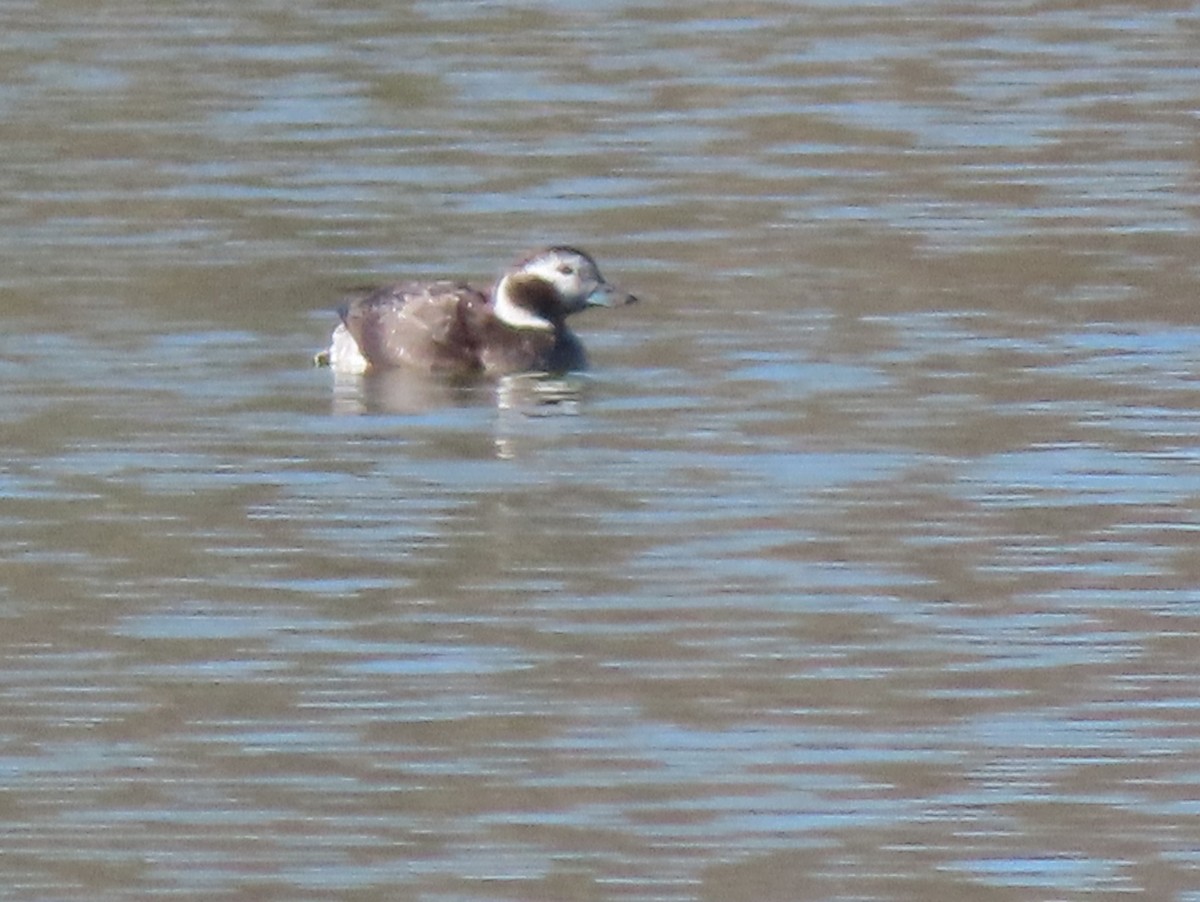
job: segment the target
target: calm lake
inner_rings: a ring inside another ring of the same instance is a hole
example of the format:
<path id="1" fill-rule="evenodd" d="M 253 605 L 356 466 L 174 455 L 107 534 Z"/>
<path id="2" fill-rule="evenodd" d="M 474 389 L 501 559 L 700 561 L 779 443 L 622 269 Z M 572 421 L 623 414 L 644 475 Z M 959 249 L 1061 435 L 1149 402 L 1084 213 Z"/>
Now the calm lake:
<path id="1" fill-rule="evenodd" d="M 0 895 L 11 900 L 701 900 L 1051 900 L 1148 898 L 1200 902 L 1200 7 L 1184 2 L 878 0 L 874 2 L 503 2 L 12 0 L 0 5 L 0 436 Z M 581 245 L 644 303 L 575 320 L 593 362 L 587 376 L 449 387 L 397 375 L 343 379 L 311 366 L 345 288 L 392 278 L 490 278 L 519 252 L 547 242 Z"/>

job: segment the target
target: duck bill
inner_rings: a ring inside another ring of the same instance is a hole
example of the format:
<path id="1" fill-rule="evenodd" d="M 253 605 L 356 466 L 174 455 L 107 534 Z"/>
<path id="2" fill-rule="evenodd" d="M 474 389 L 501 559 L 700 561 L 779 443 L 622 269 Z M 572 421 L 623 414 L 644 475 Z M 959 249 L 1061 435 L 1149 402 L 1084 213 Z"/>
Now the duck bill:
<path id="1" fill-rule="evenodd" d="M 602 283 L 586 298 L 586 306 L 591 307 L 613 307 L 636 303 L 638 299 L 617 286 L 610 283 Z"/>

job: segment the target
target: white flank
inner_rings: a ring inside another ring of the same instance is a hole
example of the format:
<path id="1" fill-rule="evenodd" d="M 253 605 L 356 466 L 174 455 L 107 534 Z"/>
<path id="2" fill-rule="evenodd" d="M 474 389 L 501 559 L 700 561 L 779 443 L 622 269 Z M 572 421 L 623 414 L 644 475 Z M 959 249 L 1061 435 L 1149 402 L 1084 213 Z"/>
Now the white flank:
<path id="1" fill-rule="evenodd" d="M 337 372 L 347 374 L 364 374 L 370 365 L 361 352 L 356 342 L 343 324 L 339 324 L 332 333 L 331 344 L 329 350 L 329 367 Z"/>

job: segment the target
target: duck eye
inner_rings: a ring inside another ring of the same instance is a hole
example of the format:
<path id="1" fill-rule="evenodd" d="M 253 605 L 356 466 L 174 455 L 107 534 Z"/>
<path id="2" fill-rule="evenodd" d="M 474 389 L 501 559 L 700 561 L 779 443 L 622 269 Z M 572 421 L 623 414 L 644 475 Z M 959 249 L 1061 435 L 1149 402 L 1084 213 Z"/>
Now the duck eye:
<path id="1" fill-rule="evenodd" d="M 570 275 L 574 274 L 574 268 L 569 264 L 563 263 L 558 266 L 558 272 L 563 275 Z"/>

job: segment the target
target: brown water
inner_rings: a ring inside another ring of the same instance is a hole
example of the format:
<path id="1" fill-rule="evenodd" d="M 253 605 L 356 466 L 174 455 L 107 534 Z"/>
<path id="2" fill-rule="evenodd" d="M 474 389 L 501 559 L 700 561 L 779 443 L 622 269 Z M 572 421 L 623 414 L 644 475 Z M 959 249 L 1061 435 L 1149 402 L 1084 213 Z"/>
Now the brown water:
<path id="1" fill-rule="evenodd" d="M 1108 898 L 1200 899 L 1200 221 L 1200 14 L 1193 5 L 1071 2 L 690 3 L 144 3 L 19 1 L 0 5 L 0 377 L 0 624 L 0 896 L 6 899 L 998 900 Z M 647 303 L 579 321 L 595 367 L 589 380 L 455 389 L 391 379 L 337 381 L 306 362 L 328 333 L 341 287 L 388 276 L 489 276 L 516 251 L 547 240 L 580 243 Z"/>

